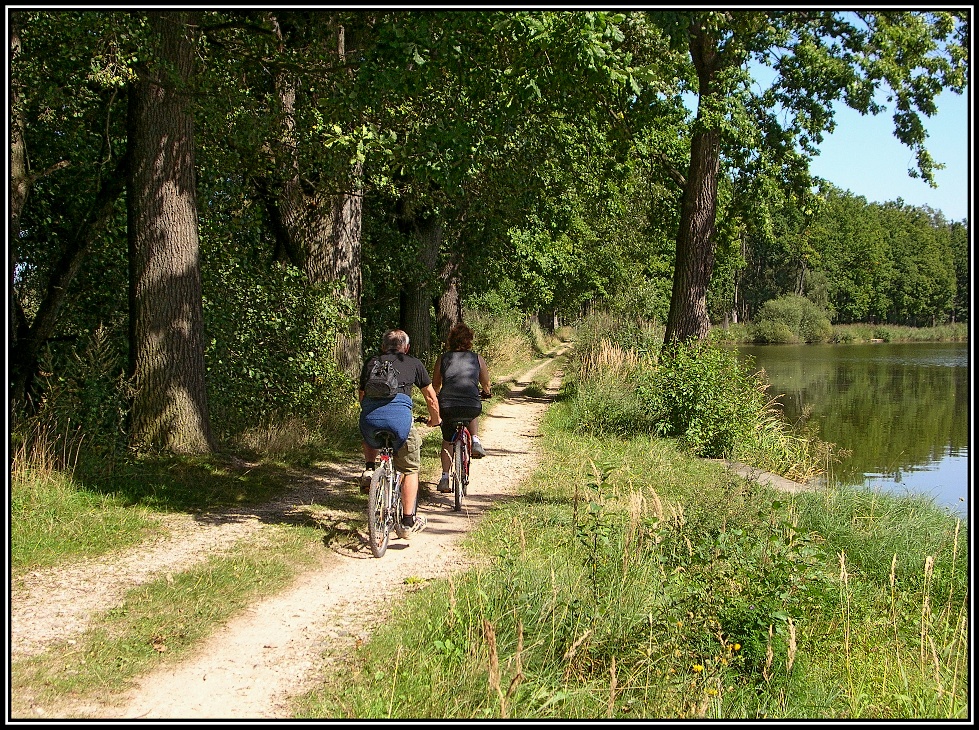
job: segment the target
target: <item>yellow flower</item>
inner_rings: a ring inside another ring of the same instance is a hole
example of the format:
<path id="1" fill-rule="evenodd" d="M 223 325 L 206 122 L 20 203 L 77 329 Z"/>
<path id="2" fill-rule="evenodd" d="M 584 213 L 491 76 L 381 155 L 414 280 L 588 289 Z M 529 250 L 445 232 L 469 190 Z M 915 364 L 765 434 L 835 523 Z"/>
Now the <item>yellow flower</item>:
<path id="1" fill-rule="evenodd" d="M 707 694 L 710 696 L 716 696 L 717 694 L 717 690 L 712 688 L 707 690 Z"/>
<path id="2" fill-rule="evenodd" d="M 696 672 L 702 672 L 704 668 L 703 665 L 698 664 L 694 664 L 696 665 L 693 665 L 693 670 Z"/>
<path id="3" fill-rule="evenodd" d="M 736 642 L 733 646 L 734 650 L 737 651 L 741 648 L 741 645 L 737 643 Z"/>

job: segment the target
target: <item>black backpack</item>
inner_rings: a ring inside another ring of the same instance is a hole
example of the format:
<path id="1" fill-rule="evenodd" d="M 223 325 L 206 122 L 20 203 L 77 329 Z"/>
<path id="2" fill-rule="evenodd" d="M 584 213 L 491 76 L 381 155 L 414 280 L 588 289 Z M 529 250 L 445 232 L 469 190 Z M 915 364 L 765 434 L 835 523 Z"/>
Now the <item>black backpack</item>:
<path id="1" fill-rule="evenodd" d="M 376 358 L 372 365 L 364 386 L 365 397 L 384 398 L 392 397 L 399 392 L 398 374 L 392 362 Z"/>

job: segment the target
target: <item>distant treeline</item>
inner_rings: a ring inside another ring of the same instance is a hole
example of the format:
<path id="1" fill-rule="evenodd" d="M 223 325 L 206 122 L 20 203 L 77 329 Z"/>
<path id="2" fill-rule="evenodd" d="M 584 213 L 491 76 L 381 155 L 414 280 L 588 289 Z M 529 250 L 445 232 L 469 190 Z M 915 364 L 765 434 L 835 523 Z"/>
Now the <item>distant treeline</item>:
<path id="1" fill-rule="evenodd" d="M 715 318 L 723 318 L 727 310 L 736 321 L 751 320 L 765 302 L 789 294 L 800 294 L 821 307 L 835 323 L 881 323 L 923 327 L 969 320 L 968 221 L 949 222 L 940 211 L 903 204 L 901 200 L 879 204 L 828 185 L 807 216 L 788 203 L 769 230 L 747 223 L 741 252 L 732 252 L 728 278 L 716 280 Z"/>

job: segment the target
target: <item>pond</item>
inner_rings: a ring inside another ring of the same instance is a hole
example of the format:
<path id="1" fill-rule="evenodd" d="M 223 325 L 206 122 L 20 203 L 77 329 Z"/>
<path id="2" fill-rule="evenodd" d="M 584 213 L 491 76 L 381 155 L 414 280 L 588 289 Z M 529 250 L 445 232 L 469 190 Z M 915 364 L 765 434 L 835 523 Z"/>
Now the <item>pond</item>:
<path id="1" fill-rule="evenodd" d="M 777 396 L 790 423 L 805 416 L 818 425 L 819 437 L 851 452 L 841 463 L 834 465 L 832 477 L 840 483 L 903 494 L 920 494 L 932 497 L 936 503 L 964 517 L 968 512 L 970 483 L 969 458 L 969 355 L 966 343 L 875 343 L 839 345 L 738 346 L 739 358 L 752 358 L 757 369 L 764 369 L 771 384 L 770 395 Z"/>

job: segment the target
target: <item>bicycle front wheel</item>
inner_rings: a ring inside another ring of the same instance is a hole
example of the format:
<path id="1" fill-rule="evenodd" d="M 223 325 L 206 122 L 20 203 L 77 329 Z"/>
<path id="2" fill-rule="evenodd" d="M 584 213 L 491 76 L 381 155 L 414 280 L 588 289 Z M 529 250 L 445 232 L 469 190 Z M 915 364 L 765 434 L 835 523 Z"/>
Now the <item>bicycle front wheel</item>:
<path id="1" fill-rule="evenodd" d="M 390 508 L 390 477 L 391 467 L 388 462 L 374 471 L 369 491 L 368 502 L 368 534 L 371 551 L 375 557 L 380 558 L 385 554 L 389 540 L 390 522 L 389 518 Z"/>
<path id="2" fill-rule="evenodd" d="M 452 471 L 451 476 L 454 498 L 454 511 L 460 511 L 462 507 L 462 501 L 465 487 L 464 483 L 463 458 L 463 451 L 464 447 L 461 438 L 457 438 L 454 445 Z"/>

